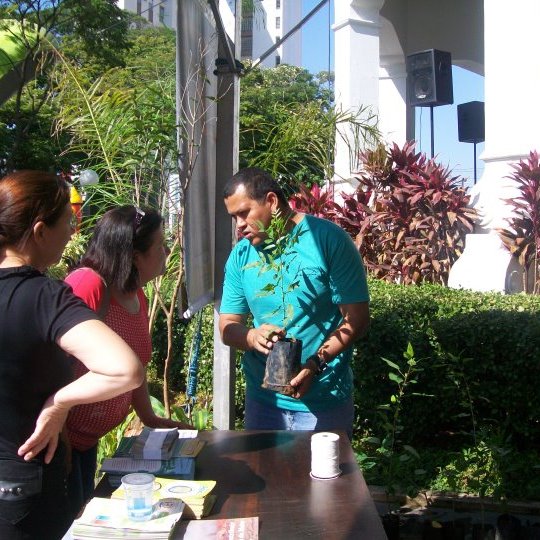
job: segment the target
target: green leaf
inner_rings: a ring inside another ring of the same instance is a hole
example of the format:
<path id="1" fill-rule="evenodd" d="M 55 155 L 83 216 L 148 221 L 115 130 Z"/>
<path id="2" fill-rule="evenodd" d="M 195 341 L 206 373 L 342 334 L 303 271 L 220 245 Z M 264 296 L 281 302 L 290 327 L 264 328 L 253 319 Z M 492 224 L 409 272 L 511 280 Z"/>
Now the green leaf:
<path id="1" fill-rule="evenodd" d="M 403 449 L 411 454 L 418 459 L 420 459 L 420 455 L 418 453 L 414 448 L 409 445 L 403 445 Z"/>
<path id="2" fill-rule="evenodd" d="M 381 358 L 386 364 L 395 369 L 398 371 L 400 370 L 400 367 L 398 365 L 391 361 L 383 357 L 384 358 Z"/>

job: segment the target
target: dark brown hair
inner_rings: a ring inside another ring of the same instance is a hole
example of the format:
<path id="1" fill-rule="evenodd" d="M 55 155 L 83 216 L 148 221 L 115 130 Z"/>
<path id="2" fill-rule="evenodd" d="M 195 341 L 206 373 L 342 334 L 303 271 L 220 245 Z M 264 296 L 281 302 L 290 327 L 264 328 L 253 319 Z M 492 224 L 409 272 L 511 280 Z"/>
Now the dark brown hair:
<path id="1" fill-rule="evenodd" d="M 249 198 L 258 202 L 262 202 L 265 198 L 267 194 L 271 192 L 275 193 L 282 205 L 288 205 L 287 199 L 282 189 L 276 180 L 267 172 L 259 168 L 253 167 L 242 169 L 226 182 L 223 194 L 224 199 L 226 199 L 234 194 L 240 185 L 244 185 L 246 193 Z"/>
<path id="2" fill-rule="evenodd" d="M 127 205 L 107 211 L 97 223 L 85 254 L 81 259 L 80 266 L 85 266 L 93 269 L 104 279 L 108 286 L 114 285 L 123 292 L 132 292 L 140 286 L 137 268 L 133 263 L 134 250 L 144 254 L 151 247 L 153 234 L 162 227 L 163 219 L 154 209 L 144 208 L 144 212 L 131 205 Z"/>
<path id="3" fill-rule="evenodd" d="M 31 234 L 33 226 L 40 221 L 50 226 L 55 224 L 64 211 L 66 206 L 69 202 L 69 186 L 64 180 L 54 174 L 41 171 L 21 170 L 7 175 L 0 179 L 0 247 L 9 246 L 23 246 Z"/>

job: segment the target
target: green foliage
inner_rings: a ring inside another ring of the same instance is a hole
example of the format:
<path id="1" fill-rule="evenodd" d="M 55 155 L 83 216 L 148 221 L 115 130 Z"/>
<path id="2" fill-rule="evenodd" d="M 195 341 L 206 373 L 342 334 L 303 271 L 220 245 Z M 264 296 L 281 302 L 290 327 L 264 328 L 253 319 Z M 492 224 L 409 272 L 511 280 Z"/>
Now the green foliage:
<path id="1" fill-rule="evenodd" d="M 418 375 L 424 370 L 418 366 L 420 362 L 416 359 L 412 345 L 408 343 L 403 355 L 406 365 L 400 365 L 383 357 L 383 362 L 391 369 L 388 373 L 388 380 L 395 385 L 394 393 L 390 395 L 388 402 L 377 407 L 380 435 L 367 437 L 359 442 L 374 450 L 374 455 L 371 457 L 365 453 L 357 453 L 359 461 L 363 468 L 371 470 L 371 474 L 376 474 L 382 481 L 386 488 L 388 494 L 393 494 L 398 490 L 414 495 L 418 492 L 419 479 L 426 473 L 422 468 L 415 468 L 413 476 L 405 474 L 410 468 L 410 461 L 420 462 L 420 454 L 411 446 L 403 443 L 401 437 L 403 426 L 401 422 L 401 413 L 405 400 L 411 396 L 420 395 L 412 389 L 418 382 Z"/>
<path id="2" fill-rule="evenodd" d="M 290 224 L 290 213 L 285 214 L 279 209 L 272 214 L 270 223 L 266 226 L 261 222 L 257 222 L 258 231 L 265 234 L 263 248 L 258 252 L 260 259 L 247 265 L 242 269 L 259 268 L 259 275 L 268 272 L 272 272 L 272 280 L 257 292 L 256 297 L 272 296 L 279 293 L 281 301 L 276 309 L 264 316 L 271 318 L 277 315 L 281 315 L 281 328 L 287 328 L 293 318 L 294 309 L 291 303 L 287 301 L 289 294 L 299 286 L 298 279 L 286 284 L 286 276 L 290 274 L 289 268 L 297 256 L 295 249 L 302 232 L 298 230 L 289 232 Z"/>
<path id="3" fill-rule="evenodd" d="M 53 52 L 54 48 L 63 49 L 63 55 L 77 63 L 78 68 L 86 73 L 87 79 L 92 79 L 98 74 L 111 67 L 124 64 L 122 57 L 129 45 L 127 34 L 128 17 L 125 11 L 121 10 L 114 0 L 36 0 L 30 3 L 23 0 L 6 1 L 0 0 L 0 18 L 13 18 L 24 24 L 31 23 L 39 30 L 40 40 L 35 44 L 28 42 L 28 57 L 35 57 L 39 65 L 36 78 L 19 89 L 10 100 L 0 107 L 0 174 L 12 169 L 28 168 L 69 171 L 71 164 L 81 156 L 65 153 L 68 137 L 60 133 L 57 139 L 51 137 L 60 102 L 57 98 L 56 80 L 57 56 Z"/>
<path id="4" fill-rule="evenodd" d="M 47 275 L 52 278 L 57 279 L 64 279 L 70 270 L 70 269 L 74 267 L 84 253 L 88 238 L 84 234 L 75 233 L 72 237 L 65 248 L 60 261 L 47 269 Z"/>
<path id="5" fill-rule="evenodd" d="M 214 317 L 213 306 L 209 305 L 203 309 L 203 314 L 201 334 L 202 335 L 199 362 L 197 386 L 197 397 L 191 405 L 191 418 L 197 422 L 205 423 L 211 425 L 212 417 L 211 413 L 213 393 L 213 367 L 214 353 L 213 349 L 214 327 Z M 198 326 L 195 318 L 188 321 L 183 320 L 177 313 L 174 324 L 175 334 L 173 338 L 174 349 L 173 360 L 170 375 L 170 389 L 176 404 L 187 409 L 186 385 L 187 381 L 191 346 Z M 151 392 L 158 394 L 162 384 L 163 361 L 165 353 L 167 339 L 165 322 L 163 316 L 159 316 L 153 329 L 153 357 L 148 369 L 150 382 Z M 239 352 L 236 361 L 235 401 L 236 410 L 237 427 L 242 429 L 245 395 L 245 381 L 240 363 L 242 357 Z M 207 415 L 207 418 L 195 419 L 199 415 Z"/>
<path id="6" fill-rule="evenodd" d="M 331 105 L 332 96 L 326 85 L 329 77 L 326 72 L 315 76 L 304 69 L 283 64 L 274 68 L 262 68 L 248 69 L 247 75 L 241 80 L 240 123 L 240 166 L 257 166 L 269 171 L 288 193 L 294 193 L 302 182 L 307 185 L 319 184 L 326 178 L 332 177 L 332 168 L 336 130 L 341 125 L 355 125 L 362 135 L 371 138 L 378 138 L 378 133 L 375 127 L 375 117 L 365 108 L 355 114 L 337 110 Z"/>
<path id="7" fill-rule="evenodd" d="M 495 293 L 480 293 L 450 289 L 437 285 L 403 286 L 370 279 L 371 307 L 372 319 L 369 334 L 357 343 L 353 369 L 355 373 L 359 422 L 371 434 L 380 425 L 375 410 L 378 405 L 386 402 L 393 389 L 378 359 L 382 356 L 397 363 L 408 342 L 412 343 L 417 356 L 424 359 L 423 372 L 419 374 L 416 392 L 435 395 L 435 398 L 410 399 L 403 404 L 402 418 L 404 443 L 416 446 L 435 440 L 443 441 L 453 433 L 453 439 L 463 440 L 461 433 L 471 433 L 475 430 L 498 424 L 516 444 L 527 444 L 540 438 L 540 396 L 536 390 L 540 383 L 537 352 L 540 346 L 540 299 L 526 295 L 507 296 Z"/>

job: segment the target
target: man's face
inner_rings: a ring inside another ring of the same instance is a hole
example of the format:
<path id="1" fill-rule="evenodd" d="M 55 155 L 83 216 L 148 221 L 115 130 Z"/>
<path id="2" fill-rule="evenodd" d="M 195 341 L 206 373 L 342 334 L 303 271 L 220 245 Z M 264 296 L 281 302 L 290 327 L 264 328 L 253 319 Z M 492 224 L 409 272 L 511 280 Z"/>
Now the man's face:
<path id="1" fill-rule="evenodd" d="M 238 239 L 247 238 L 253 246 L 259 245 L 264 241 L 265 237 L 264 233 L 260 233 L 257 222 L 261 222 L 266 227 L 269 225 L 272 217 L 272 212 L 278 208 L 278 200 L 276 195 L 272 192 L 267 194 L 265 200 L 260 202 L 250 198 L 247 194 L 244 185 L 239 185 L 235 192 L 230 196 L 224 200 L 229 215 L 235 219 Z"/>

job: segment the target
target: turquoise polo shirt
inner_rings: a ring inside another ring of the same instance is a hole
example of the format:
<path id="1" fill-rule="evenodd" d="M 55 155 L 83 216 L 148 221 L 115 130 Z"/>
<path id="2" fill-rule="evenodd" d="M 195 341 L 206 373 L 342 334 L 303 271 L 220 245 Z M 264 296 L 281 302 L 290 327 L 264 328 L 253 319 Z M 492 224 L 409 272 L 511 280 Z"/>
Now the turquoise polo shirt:
<path id="1" fill-rule="evenodd" d="M 290 233 L 298 235 L 298 241 L 283 262 L 286 268 L 283 288 L 286 292 L 286 304 L 292 306 L 292 318 L 286 328 L 288 337 L 294 337 L 303 341 L 302 363 L 315 352 L 343 320 L 338 305 L 370 301 L 364 267 L 357 249 L 349 235 L 334 223 L 306 214 Z M 242 239 L 233 249 L 226 264 L 223 293 L 220 314 L 252 314 L 255 328 L 266 323 L 283 327 L 282 295 L 280 284 L 276 281 L 272 271 L 261 272 L 260 266 L 251 265 L 260 259 L 260 253 L 264 246 L 253 247 L 247 239 Z M 256 351 L 244 352 L 242 364 L 246 376 L 247 394 L 253 399 L 278 408 L 296 411 L 319 411 L 340 405 L 352 395 L 353 379 L 350 364 L 352 349 L 347 349 L 330 362 L 328 367 L 320 377 L 315 377 L 309 391 L 301 400 L 270 391 L 261 387 L 267 356 Z M 275 294 L 264 296 L 260 293 L 269 282 L 275 285 Z M 297 284 L 292 291 L 287 292 L 292 283 Z"/>

